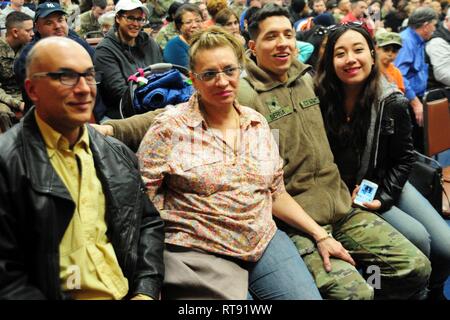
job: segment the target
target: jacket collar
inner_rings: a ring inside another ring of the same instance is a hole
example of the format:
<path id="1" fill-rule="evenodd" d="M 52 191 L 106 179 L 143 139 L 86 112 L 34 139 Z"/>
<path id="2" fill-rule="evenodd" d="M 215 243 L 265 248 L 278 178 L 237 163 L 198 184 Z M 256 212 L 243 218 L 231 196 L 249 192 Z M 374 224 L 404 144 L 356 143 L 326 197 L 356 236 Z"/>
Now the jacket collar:
<path id="1" fill-rule="evenodd" d="M 386 111 L 386 104 L 389 98 L 394 96 L 392 95 L 396 93 L 402 96 L 402 93 L 395 84 L 393 84 L 387 80 L 384 76 L 381 76 L 379 82 L 379 90 L 380 94 L 378 98 L 373 102 L 371 110 L 371 117 L 366 140 L 366 145 L 361 158 L 361 165 L 357 175 L 357 181 L 359 181 L 365 176 L 370 168 L 375 168 L 377 167 L 381 129 L 383 118 Z"/>
<path id="2" fill-rule="evenodd" d="M 302 63 L 295 59 L 292 63 L 288 71 L 288 78 L 287 82 L 281 82 L 272 78 L 272 76 L 258 66 L 255 61 L 250 50 L 247 50 L 246 54 L 245 69 L 246 73 L 242 77 L 246 79 L 254 86 L 255 90 L 260 91 L 269 91 L 279 86 L 288 86 L 295 81 L 302 75 L 311 70 L 311 66 Z"/>
<path id="3" fill-rule="evenodd" d="M 37 125 L 33 106 L 25 116 L 23 122 L 23 133 L 21 137 L 24 153 L 24 158 L 27 164 L 27 176 L 31 184 L 31 187 L 38 192 L 45 193 L 50 193 L 71 201 L 72 199 L 66 187 L 57 174 L 50 162 L 47 152 L 44 140 Z"/>
<path id="4" fill-rule="evenodd" d="M 66 150 L 70 148 L 69 141 L 60 133 L 55 130 L 49 125 L 42 120 L 39 115 L 35 111 L 35 118 L 39 128 L 45 144 L 50 160 L 58 150 Z M 83 148 L 86 152 L 90 153 L 89 144 L 89 138 L 85 125 L 81 129 L 81 134 L 78 140 L 75 144 Z"/>
<path id="5" fill-rule="evenodd" d="M 441 38 L 445 40 L 450 44 L 450 30 L 446 29 L 442 22 L 433 34 L 432 38 Z"/>
<path id="6" fill-rule="evenodd" d="M 409 34 L 409 35 L 414 41 L 416 43 L 419 45 L 423 45 L 425 42 L 425 41 L 413 28 L 409 27 L 402 32 L 405 32 L 405 34 Z"/>
<path id="7" fill-rule="evenodd" d="M 39 192 L 46 193 L 50 193 L 69 200 L 73 200 L 72 199 L 67 189 L 50 162 L 45 142 L 37 125 L 34 106 L 27 112 L 23 120 L 23 133 L 21 137 L 23 148 L 23 156 L 27 164 L 27 176 L 33 189 Z M 96 166 L 104 171 L 101 159 L 98 144 L 101 139 L 95 139 L 97 132 L 89 126 L 85 126 L 85 131 L 88 135 L 89 142 L 84 144 L 91 150 L 94 160 Z"/>
<path id="8" fill-rule="evenodd" d="M 50 162 L 44 140 L 37 125 L 34 106 L 27 113 L 23 119 L 23 130 L 20 139 L 23 146 L 23 157 L 26 164 L 25 174 L 30 184 L 32 189 L 39 193 L 48 194 L 52 196 L 61 198 L 69 201 L 69 205 L 62 206 L 63 210 L 58 211 L 55 215 L 56 221 L 56 239 L 61 239 L 73 215 L 75 204 L 69 192 Z M 102 144 L 106 143 L 104 138 L 91 127 L 88 124 L 85 129 L 89 137 L 89 147 L 92 153 L 97 172 L 104 188 L 105 195 L 107 198 L 107 210 L 108 214 L 117 214 L 117 206 L 108 181 L 110 177 L 107 168 L 109 164 L 105 164 L 100 150 L 103 148 Z M 109 215 L 105 217 L 108 220 Z"/>

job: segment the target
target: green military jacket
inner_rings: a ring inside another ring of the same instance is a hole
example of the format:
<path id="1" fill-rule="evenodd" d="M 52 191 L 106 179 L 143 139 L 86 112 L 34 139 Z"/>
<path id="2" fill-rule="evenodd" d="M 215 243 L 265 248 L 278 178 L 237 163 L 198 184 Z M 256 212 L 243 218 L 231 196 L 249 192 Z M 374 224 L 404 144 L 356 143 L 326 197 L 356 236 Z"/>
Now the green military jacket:
<path id="1" fill-rule="evenodd" d="M 280 154 L 284 161 L 284 179 L 287 192 L 295 199 L 316 222 L 322 225 L 334 223 L 351 211 L 351 199 L 349 191 L 341 179 L 330 148 L 324 127 L 318 99 L 315 95 L 312 78 L 308 72 L 311 68 L 295 60 L 288 72 L 288 80 L 284 83 L 275 80 L 252 60 L 248 59 L 246 63 L 246 72 L 240 84 L 238 98 L 240 104 L 254 108 L 266 118 L 274 134 L 278 141 Z"/>
<path id="2" fill-rule="evenodd" d="M 21 93 L 15 79 L 13 68 L 15 57 L 16 59 L 16 54 L 4 38 L 0 38 L 0 102 L 6 105 L 13 110 L 18 109 L 22 101 Z"/>
<path id="3" fill-rule="evenodd" d="M 164 49 L 168 41 L 172 39 L 174 37 L 178 35 L 174 22 L 170 22 L 167 26 L 163 27 L 158 33 L 155 39 L 155 40 L 159 45 L 162 49 Z"/>
<path id="4" fill-rule="evenodd" d="M 86 33 L 94 31 L 100 31 L 101 27 L 97 20 L 92 14 L 92 10 L 88 10 L 90 11 L 85 12 L 80 15 L 80 30 L 76 33 L 78 33 L 80 37 L 84 38 L 86 34 Z"/>

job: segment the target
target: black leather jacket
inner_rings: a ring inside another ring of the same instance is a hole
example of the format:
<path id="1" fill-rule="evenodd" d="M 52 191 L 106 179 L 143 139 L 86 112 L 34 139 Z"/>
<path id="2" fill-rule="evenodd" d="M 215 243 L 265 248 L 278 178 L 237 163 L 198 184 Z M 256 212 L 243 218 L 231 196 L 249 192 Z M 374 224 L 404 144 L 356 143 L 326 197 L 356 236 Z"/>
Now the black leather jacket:
<path id="1" fill-rule="evenodd" d="M 0 137 L 0 299 L 61 299 L 70 298 L 61 291 L 59 273 L 59 245 L 74 212 L 75 205 L 66 188 L 49 161 L 46 148 L 35 120 L 33 108 L 21 122 Z M 163 252 L 164 244 L 164 225 L 158 213 L 147 197 L 134 154 L 120 142 L 112 138 L 105 138 L 88 125 L 90 145 L 99 178 L 103 186 L 106 199 L 106 211 L 107 235 L 112 244 L 120 266 L 129 283 L 129 296 L 142 293 L 158 299 L 164 276 Z"/>
<path id="2" fill-rule="evenodd" d="M 368 130 L 366 146 L 359 162 L 356 174 L 347 172 L 347 175 L 340 173 L 351 193 L 355 187 L 354 183 L 360 184 L 362 179 L 367 179 L 379 185 L 375 198 L 382 202 L 378 212 L 383 212 L 388 210 L 397 203 L 403 188 L 408 178 L 415 159 L 411 134 L 412 126 L 408 106 L 408 101 L 402 93 L 390 85 L 383 78 L 382 83 L 381 97 L 372 111 L 371 124 Z M 333 139 L 329 137 L 335 160 L 340 170 L 347 170 L 343 167 L 349 167 L 348 163 L 344 165 L 348 158 L 346 150 L 340 150 L 338 145 L 334 144 Z"/>
<path id="3" fill-rule="evenodd" d="M 408 108 L 408 101 L 401 93 L 393 93 L 380 102 L 380 109 L 377 118 L 371 151 L 369 164 L 364 178 L 372 181 L 378 184 L 379 186 L 375 199 L 379 199 L 382 205 L 378 211 L 384 212 L 397 203 L 403 188 L 409 176 L 415 157 L 413 150 L 413 143 L 411 135 L 412 126 Z"/>

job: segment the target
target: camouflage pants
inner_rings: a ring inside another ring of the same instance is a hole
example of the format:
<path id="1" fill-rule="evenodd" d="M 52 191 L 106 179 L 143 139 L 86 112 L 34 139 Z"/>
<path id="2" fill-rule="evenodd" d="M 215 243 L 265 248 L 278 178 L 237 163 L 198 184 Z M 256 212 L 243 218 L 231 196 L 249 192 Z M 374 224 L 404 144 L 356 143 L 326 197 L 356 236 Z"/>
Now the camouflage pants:
<path id="1" fill-rule="evenodd" d="M 430 263 L 426 256 L 402 235 L 380 217 L 372 213 L 356 209 L 333 225 L 324 226 L 327 231 L 332 232 L 334 238 L 342 243 L 352 256 L 358 267 L 367 272 L 369 279 L 377 275 L 374 269 L 379 270 L 379 286 L 369 285 L 359 271 L 350 264 L 339 259 L 331 258 L 332 271 L 328 274 L 323 267 L 323 261 L 315 246 L 314 242 L 303 234 L 290 234 L 291 238 L 297 247 L 303 259 L 314 278 L 319 289 L 324 299 L 415 299 L 425 299 L 427 292 L 426 288 L 431 271 Z"/>
<path id="2" fill-rule="evenodd" d="M 15 121 L 15 115 L 6 104 L 0 103 L 0 133 L 2 133 L 12 127 Z"/>

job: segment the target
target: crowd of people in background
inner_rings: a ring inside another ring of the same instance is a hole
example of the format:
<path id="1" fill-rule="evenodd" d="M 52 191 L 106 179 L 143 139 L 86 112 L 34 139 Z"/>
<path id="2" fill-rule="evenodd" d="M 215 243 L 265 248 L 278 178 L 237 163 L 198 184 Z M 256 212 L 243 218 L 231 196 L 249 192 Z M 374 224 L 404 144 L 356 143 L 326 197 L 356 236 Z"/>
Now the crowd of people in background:
<path id="1" fill-rule="evenodd" d="M 416 151 L 424 152 L 423 99 L 427 90 L 450 87 L 450 8 L 448 0 L 187 0 L 12 0 L 0 6 L 0 298 L 144 299 L 444 299 L 443 286 L 450 273 L 450 229 L 441 214 L 408 181 Z M 184 84 L 194 87 L 183 103 L 125 118 L 121 110 L 133 84 L 138 87 L 147 85 L 143 70 L 150 65 L 169 63 L 185 70 Z M 374 200 L 358 206 L 353 203 L 364 178 L 379 185 Z M 381 289 L 366 282 L 369 265 L 380 269 Z M 81 289 L 68 285 L 73 265 L 80 267 Z"/>
<path id="2" fill-rule="evenodd" d="M 148 41 L 141 42 L 132 51 L 129 47 L 129 57 L 115 57 L 120 66 L 127 60 L 128 67 L 118 66 L 120 70 L 111 70 L 101 56 L 95 63 L 96 69 L 105 73 L 100 95 L 107 101 L 98 105 L 95 111 L 96 121 L 118 117 L 117 108 L 129 75 L 140 67 L 162 61 L 188 67 L 189 38 L 197 31 L 212 25 L 222 26 L 237 37 L 246 49 L 249 39 L 247 25 L 252 15 L 267 2 L 273 2 L 284 7 L 288 10 L 296 32 L 297 46 L 299 50 L 298 58 L 315 69 L 326 41 L 328 28 L 339 23 L 360 22 L 375 41 L 376 33 L 401 33 L 401 46 L 397 57 L 392 62 L 392 67 L 382 69 L 391 81 L 396 81 L 409 100 L 415 127 L 413 132 L 415 148 L 423 149 L 422 114 L 422 100 L 425 90 L 450 85 L 448 56 L 449 42 L 449 34 L 448 1 L 359 1 L 313 0 L 271 1 L 265 0 L 245 1 L 241 0 L 231 1 L 222 0 L 198 1 L 149 1 L 141 1 L 144 18 L 133 27 L 140 29 L 139 39 L 148 35 Z M 62 2 L 54 1 L 63 12 L 68 34 L 89 42 L 90 38 L 106 38 L 97 50 L 104 53 L 104 46 L 111 37 L 108 31 L 117 28 L 121 23 L 116 21 L 117 11 L 115 7 L 117 1 L 109 0 L 99 0 L 75 1 L 67 0 Z M 0 9 L 0 30 L 5 40 L 7 31 L 6 18 L 11 12 L 21 12 L 31 17 L 35 23 L 39 20 L 35 15 L 41 1 L 14 0 Z M 9 72 L 2 72 L 2 89 L 8 91 L 2 102 L 3 131 L 17 121 L 17 117 L 22 109 L 17 107 L 17 101 L 7 103 L 11 85 L 11 68 L 7 68 L 7 58 L 2 58 L 2 63 Z M 159 46 L 160 55 L 154 52 L 147 54 L 153 58 L 145 58 L 138 52 L 131 52 L 137 48 L 143 53 L 142 47 L 155 41 Z M 17 79 L 15 86 L 23 91 L 22 85 L 24 70 L 22 65 L 22 70 L 15 71 Z M 117 44 L 127 46 L 127 39 L 119 38 Z M 421 13 L 410 21 L 410 17 L 418 8 Z M 24 97 L 23 101 L 28 108 L 31 102 Z M 15 55 L 19 57 L 20 51 L 16 44 Z M 395 71 L 394 66 L 400 70 L 402 77 Z M 41 37 L 37 32 L 34 38 Z M 126 24 L 134 23 L 127 20 Z"/>

